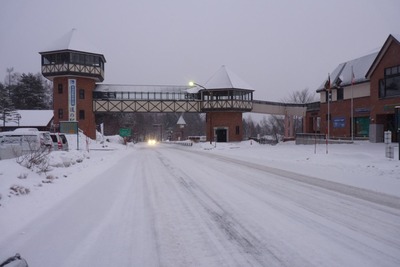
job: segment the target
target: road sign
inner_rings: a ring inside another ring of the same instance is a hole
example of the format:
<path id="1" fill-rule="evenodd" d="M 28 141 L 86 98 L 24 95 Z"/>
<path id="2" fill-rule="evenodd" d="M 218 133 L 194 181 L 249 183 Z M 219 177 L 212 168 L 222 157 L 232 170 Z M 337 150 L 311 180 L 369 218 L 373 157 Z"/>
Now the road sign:
<path id="1" fill-rule="evenodd" d="M 78 132 L 78 122 L 76 121 L 61 121 L 60 124 L 60 131 L 61 133 L 72 134 L 77 134 Z"/>
<path id="2" fill-rule="evenodd" d="M 127 128 L 120 128 L 119 133 L 120 136 L 123 137 L 129 137 L 133 134 L 131 134 L 131 129 Z"/>

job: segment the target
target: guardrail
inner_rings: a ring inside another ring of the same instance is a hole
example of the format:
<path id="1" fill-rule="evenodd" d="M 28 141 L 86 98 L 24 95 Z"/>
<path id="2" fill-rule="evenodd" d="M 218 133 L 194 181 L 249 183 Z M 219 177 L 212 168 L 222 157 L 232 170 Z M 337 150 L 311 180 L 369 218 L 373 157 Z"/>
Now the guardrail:
<path id="1" fill-rule="evenodd" d="M 296 134 L 295 143 L 296 145 L 303 144 L 316 144 L 314 143 L 321 144 L 326 143 L 326 139 L 324 134 L 305 133 L 298 133 Z"/>
<path id="2" fill-rule="evenodd" d="M 187 141 L 174 141 L 162 142 L 165 144 L 174 144 L 186 146 L 192 146 L 193 144 L 193 142 L 189 140 Z"/>
<path id="3" fill-rule="evenodd" d="M 301 133 L 297 133 L 296 135 L 295 142 L 296 145 L 301 144 L 326 144 L 327 142 L 325 134 L 302 133 Z M 345 138 L 331 137 L 328 141 L 329 144 L 349 144 L 353 143 L 353 141 Z"/>

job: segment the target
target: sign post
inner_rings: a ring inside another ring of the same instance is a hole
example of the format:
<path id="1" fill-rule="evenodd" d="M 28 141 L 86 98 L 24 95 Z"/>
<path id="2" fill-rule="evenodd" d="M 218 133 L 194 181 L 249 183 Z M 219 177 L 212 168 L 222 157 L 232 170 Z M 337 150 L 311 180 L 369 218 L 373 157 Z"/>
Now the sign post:
<path id="1" fill-rule="evenodd" d="M 395 129 L 397 129 L 397 133 L 398 147 L 398 158 L 400 161 L 400 106 L 396 106 L 395 109 Z"/>
<path id="2" fill-rule="evenodd" d="M 120 128 L 119 131 L 119 135 L 122 137 L 130 137 L 131 135 L 131 129 L 127 128 Z"/>
<path id="3" fill-rule="evenodd" d="M 123 137 L 125 146 L 127 143 L 127 137 L 131 137 L 132 136 L 131 131 L 131 129 L 127 128 L 120 128 L 119 133 L 120 136 Z"/>
<path id="4" fill-rule="evenodd" d="M 60 133 L 71 134 L 77 134 L 77 150 L 79 150 L 79 139 L 78 122 L 76 121 L 64 121 L 60 122 Z"/>

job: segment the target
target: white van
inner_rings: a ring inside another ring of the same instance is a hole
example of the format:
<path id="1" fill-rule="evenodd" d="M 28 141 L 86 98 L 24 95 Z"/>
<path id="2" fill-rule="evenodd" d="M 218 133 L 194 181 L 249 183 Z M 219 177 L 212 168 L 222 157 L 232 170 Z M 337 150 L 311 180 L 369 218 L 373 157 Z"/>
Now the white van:
<path id="1" fill-rule="evenodd" d="M 51 138 L 49 132 L 44 132 L 29 130 L 18 129 L 18 131 L 0 132 L 0 159 L 6 159 L 18 157 L 24 154 L 40 151 L 52 150 L 52 143 Z"/>

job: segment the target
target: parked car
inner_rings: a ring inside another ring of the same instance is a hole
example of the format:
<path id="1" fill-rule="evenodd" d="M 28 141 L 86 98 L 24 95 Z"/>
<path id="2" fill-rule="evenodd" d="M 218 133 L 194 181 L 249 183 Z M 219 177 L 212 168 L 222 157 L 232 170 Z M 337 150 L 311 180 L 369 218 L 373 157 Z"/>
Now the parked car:
<path id="1" fill-rule="evenodd" d="M 54 151 L 68 151 L 69 149 L 68 141 L 64 133 L 50 133 L 50 136 L 52 140 L 52 146 Z"/>
<path id="2" fill-rule="evenodd" d="M 52 150 L 52 143 L 49 131 L 48 132 L 32 131 L 28 130 L 26 131 L 20 130 L 16 131 L 0 132 L 0 159 L 6 159 L 11 158 L 18 157 L 24 154 L 41 151 L 43 152 Z"/>

